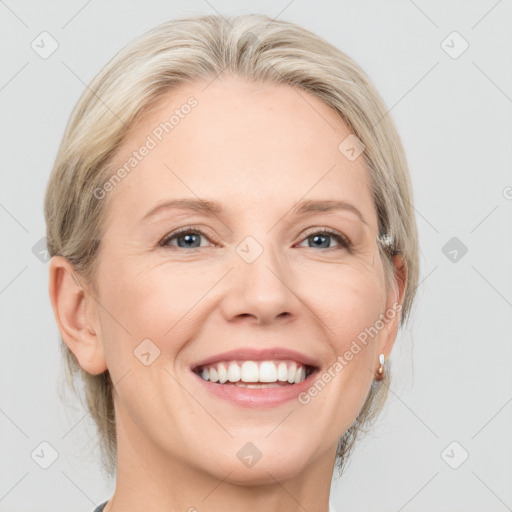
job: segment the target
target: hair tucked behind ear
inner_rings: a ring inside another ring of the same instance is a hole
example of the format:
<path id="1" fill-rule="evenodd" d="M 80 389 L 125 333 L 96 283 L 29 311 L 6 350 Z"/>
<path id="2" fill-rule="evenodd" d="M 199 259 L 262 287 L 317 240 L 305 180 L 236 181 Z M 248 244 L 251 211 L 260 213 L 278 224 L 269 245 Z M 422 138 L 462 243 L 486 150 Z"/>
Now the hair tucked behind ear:
<path id="1" fill-rule="evenodd" d="M 402 253 L 407 270 L 407 280 L 400 322 L 405 323 L 414 299 L 418 278 L 418 243 L 408 168 L 400 139 L 385 105 L 367 76 L 357 64 L 342 52 L 316 35 L 293 23 L 274 20 L 263 14 L 249 14 L 226 19 L 214 15 L 171 20 L 142 35 L 123 49 L 105 66 L 85 89 L 69 119 L 48 184 L 45 201 L 48 247 L 50 255 L 62 255 L 73 264 L 77 273 L 95 290 L 95 265 L 101 247 L 102 225 L 107 199 L 99 200 L 96 193 L 114 172 L 111 161 L 132 127 L 165 94 L 181 85 L 203 80 L 212 80 L 224 72 L 252 81 L 269 84 L 287 84 L 313 94 L 334 110 L 365 146 L 363 154 L 370 178 L 371 190 L 378 216 L 379 233 L 392 235 L 394 252 Z M 114 474 L 116 461 L 116 431 L 111 381 L 108 371 L 100 375 L 90 375 L 80 367 L 75 357 L 61 340 L 69 383 L 76 378 L 83 380 L 86 406 L 96 423 L 100 436 L 105 468 L 110 474 Z M 377 416 L 386 398 L 388 376 L 382 381 L 374 382 L 357 421 L 341 438 L 338 453 L 338 466 L 341 470 L 354 444 L 357 434 Z M 395 286 L 392 262 L 387 252 L 380 251 L 385 264 L 387 286 Z"/>

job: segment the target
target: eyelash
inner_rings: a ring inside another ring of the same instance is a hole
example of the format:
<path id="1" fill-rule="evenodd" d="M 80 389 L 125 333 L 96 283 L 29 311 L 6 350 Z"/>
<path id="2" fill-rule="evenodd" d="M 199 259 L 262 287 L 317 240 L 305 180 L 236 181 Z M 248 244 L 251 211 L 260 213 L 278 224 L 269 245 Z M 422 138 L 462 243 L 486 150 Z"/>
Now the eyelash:
<path id="1" fill-rule="evenodd" d="M 323 228 L 325 229 L 313 228 L 304 233 L 302 241 L 312 236 L 317 234 L 330 236 L 336 240 L 342 247 L 327 248 L 323 250 L 328 252 L 345 249 L 351 252 L 353 245 L 346 236 L 334 230 Z M 190 233 L 204 236 L 205 238 L 218 244 L 219 242 L 213 237 L 209 237 L 202 231 L 196 228 L 189 226 L 191 227 L 185 227 L 175 231 L 164 237 L 158 245 L 162 247 L 175 247 L 170 245 L 169 242 L 182 234 L 190 234 Z M 197 247 L 195 248 L 187 249 L 193 251 L 201 248 Z M 187 250 L 182 248 L 176 247 L 178 249 Z"/>

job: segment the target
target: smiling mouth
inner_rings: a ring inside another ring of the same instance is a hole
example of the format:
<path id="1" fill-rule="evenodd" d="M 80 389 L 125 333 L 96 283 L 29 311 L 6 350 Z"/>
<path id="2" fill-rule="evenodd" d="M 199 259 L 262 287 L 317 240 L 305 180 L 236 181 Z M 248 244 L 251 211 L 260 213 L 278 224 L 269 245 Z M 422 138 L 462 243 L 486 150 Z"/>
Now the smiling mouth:
<path id="1" fill-rule="evenodd" d="M 272 361 L 231 361 L 219 362 L 203 366 L 197 366 L 192 371 L 204 380 L 221 386 L 226 385 L 255 389 L 288 386 L 301 383 L 317 370 L 317 368 L 290 360 L 276 360 Z"/>

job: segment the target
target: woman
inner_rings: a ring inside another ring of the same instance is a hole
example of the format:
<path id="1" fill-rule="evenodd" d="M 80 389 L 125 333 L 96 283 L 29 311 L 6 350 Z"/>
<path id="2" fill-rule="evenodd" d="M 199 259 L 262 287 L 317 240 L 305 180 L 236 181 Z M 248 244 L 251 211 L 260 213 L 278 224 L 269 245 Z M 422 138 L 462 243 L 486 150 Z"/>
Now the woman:
<path id="1" fill-rule="evenodd" d="M 107 471 L 116 475 L 115 494 L 95 511 L 116 512 L 190 510 L 328 511 L 332 473 L 337 465 L 340 475 L 357 437 L 381 411 L 389 384 L 389 358 L 398 330 L 408 318 L 418 280 L 418 248 L 410 180 L 402 145 L 385 105 L 363 71 L 338 49 L 297 25 L 254 14 L 227 19 L 209 16 L 169 21 L 144 34 L 116 55 L 84 91 L 69 121 L 48 185 L 45 207 L 50 264 L 50 295 L 71 379 L 83 379 L 87 406 L 97 425 Z"/>

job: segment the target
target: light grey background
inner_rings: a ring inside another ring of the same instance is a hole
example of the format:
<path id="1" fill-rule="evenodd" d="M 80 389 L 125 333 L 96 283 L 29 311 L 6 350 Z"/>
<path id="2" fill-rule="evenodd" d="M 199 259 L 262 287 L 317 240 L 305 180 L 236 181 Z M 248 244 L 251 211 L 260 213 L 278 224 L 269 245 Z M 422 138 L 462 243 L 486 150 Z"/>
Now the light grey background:
<path id="1" fill-rule="evenodd" d="M 2 154 L 0 198 L 1 245 L 0 284 L 0 510 L 4 512 L 89 511 L 112 495 L 114 485 L 100 470 L 92 421 L 76 401 L 74 409 L 63 406 L 57 394 L 61 371 L 58 333 L 48 297 L 48 265 L 32 252 L 45 233 L 42 205 L 46 184 L 69 114 L 86 84 L 115 53 L 141 33 L 173 17 L 217 12 L 226 15 L 256 11 L 300 24 L 328 40 L 357 61 L 369 75 L 386 102 L 402 136 L 411 169 L 421 248 L 421 281 L 410 327 L 400 333 L 391 358 L 392 374 L 389 403 L 373 431 L 359 445 L 343 477 L 334 483 L 330 502 L 336 511 L 512 511 L 512 274 L 512 154 L 512 38 L 510 1 L 309 1 L 239 2 L 218 0 L 176 1 L 28 1 L 0 0 L 1 67 L 0 84 Z M 46 30 L 60 45 L 53 54 L 44 60 L 30 46 Z M 443 248 L 453 236 L 468 249 L 454 261 L 453 247 Z M 47 441 L 59 455 L 47 470 L 40 467 L 52 454 Z M 458 58 L 452 58 L 465 44 L 455 31 L 470 45 Z"/>

